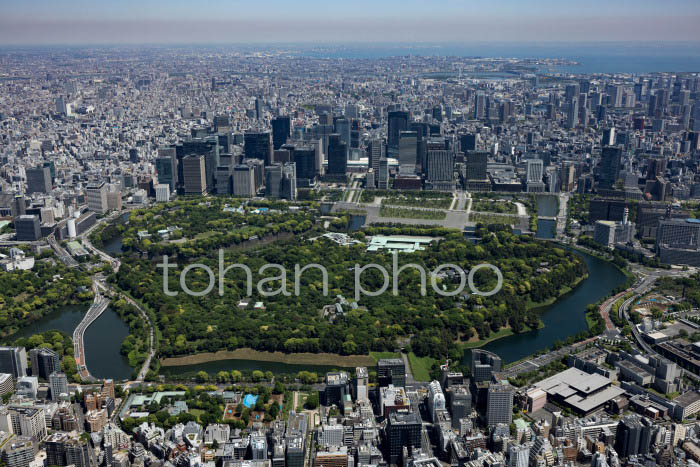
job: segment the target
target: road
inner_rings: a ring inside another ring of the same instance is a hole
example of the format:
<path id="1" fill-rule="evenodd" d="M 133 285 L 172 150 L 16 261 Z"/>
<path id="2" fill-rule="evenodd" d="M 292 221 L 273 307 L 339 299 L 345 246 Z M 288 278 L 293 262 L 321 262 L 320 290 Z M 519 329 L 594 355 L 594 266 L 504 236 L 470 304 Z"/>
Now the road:
<path id="1" fill-rule="evenodd" d="M 95 301 L 74 331 L 73 336 L 76 362 L 82 378 L 88 381 L 94 381 L 94 378 L 90 375 L 85 363 L 85 352 L 83 339 L 85 330 L 96 320 L 107 307 L 110 301 L 104 295 L 119 296 L 135 307 L 145 320 L 149 323 L 150 331 L 149 355 L 142 365 L 135 383 L 144 381 L 152 360 L 157 353 L 155 343 L 155 328 L 147 312 L 136 301 L 121 293 L 105 282 L 103 277 L 93 276 L 93 288 L 95 292 Z M 98 226 L 110 221 L 123 214 L 123 210 L 101 219 L 93 226 L 78 236 L 81 240 L 84 247 L 103 261 L 109 263 L 115 272 L 119 271 L 120 261 L 92 245 L 89 239 L 89 234 Z M 56 244 L 51 246 L 56 250 L 60 258 L 64 260 L 59 253 L 62 249 L 51 235 L 50 240 Z M 70 260 L 75 261 L 71 256 L 66 254 Z"/>
<path id="2" fill-rule="evenodd" d="M 594 337 L 568 346 L 565 346 L 555 351 L 552 351 L 542 355 L 519 362 L 501 372 L 502 375 L 506 378 L 512 378 L 522 373 L 533 371 L 539 368 L 561 359 L 570 354 L 575 352 L 579 348 L 597 340 L 598 337 Z"/>
<path id="3" fill-rule="evenodd" d="M 81 377 L 84 381 L 96 381 L 90 374 L 86 364 L 84 340 L 84 334 L 87 329 L 106 309 L 110 301 L 101 294 L 97 281 L 93 278 L 93 288 L 95 292 L 95 298 L 93 303 L 81 321 L 75 329 L 73 333 L 74 355 L 79 373 Z"/>
<path id="4" fill-rule="evenodd" d="M 557 217 L 556 236 L 557 238 L 561 238 L 564 236 L 566 228 L 568 213 L 568 205 L 570 194 L 566 192 L 564 192 L 559 195 L 559 212 Z"/>
<path id="5" fill-rule="evenodd" d="M 609 298 L 602 303 L 599 308 L 599 312 L 605 321 L 607 330 L 613 330 L 617 329 L 617 328 L 612 321 L 609 315 L 612 307 L 619 299 L 621 297 L 625 295 L 629 291 L 625 291 L 621 292 L 614 296 Z"/>
<path id="6" fill-rule="evenodd" d="M 79 266 L 79 263 L 58 243 L 53 232 L 47 238 L 48 243 L 54 251 L 61 262 L 62 262 L 67 266 L 73 268 Z"/>
<path id="7" fill-rule="evenodd" d="M 412 373 L 412 371 L 408 357 L 407 353 L 403 352 L 401 354 L 405 367 L 406 375 L 406 382 L 405 386 L 413 386 L 417 383 Z"/>

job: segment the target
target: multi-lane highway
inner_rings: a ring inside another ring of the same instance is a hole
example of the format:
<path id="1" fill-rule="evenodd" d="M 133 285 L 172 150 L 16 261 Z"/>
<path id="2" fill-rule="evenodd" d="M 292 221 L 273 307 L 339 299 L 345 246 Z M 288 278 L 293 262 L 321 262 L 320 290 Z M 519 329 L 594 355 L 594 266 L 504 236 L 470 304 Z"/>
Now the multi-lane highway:
<path id="1" fill-rule="evenodd" d="M 93 280 L 93 288 L 95 291 L 95 298 L 93 303 L 81 321 L 75 329 L 73 333 L 74 353 L 75 358 L 79 373 L 81 377 L 84 381 L 92 381 L 96 380 L 90 374 L 86 364 L 84 338 L 85 330 L 105 311 L 110 301 L 101 294 L 96 280 Z"/>

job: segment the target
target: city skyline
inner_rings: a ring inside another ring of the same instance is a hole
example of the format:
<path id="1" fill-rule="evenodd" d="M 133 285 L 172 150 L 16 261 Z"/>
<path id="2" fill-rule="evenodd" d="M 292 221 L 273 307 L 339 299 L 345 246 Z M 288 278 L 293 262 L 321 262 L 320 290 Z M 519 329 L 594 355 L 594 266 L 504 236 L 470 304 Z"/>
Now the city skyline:
<path id="1" fill-rule="evenodd" d="M 276 0 L 260 5 L 247 2 L 211 0 L 202 3 L 153 1 L 145 3 L 128 0 L 124 2 L 101 1 L 95 2 L 74 1 L 55 3 L 41 0 L 30 4 L 10 0 L 3 3 L 3 17 L 0 21 L 0 45 L 187 43 L 357 42 L 392 41 L 404 42 L 447 41 L 477 42 L 522 41 L 560 42 L 619 41 L 700 41 L 697 25 L 700 18 L 700 4 L 687 0 L 674 0 L 663 5 L 651 1 L 609 3 L 598 0 L 579 4 L 563 4 L 551 0 L 523 2 L 509 0 L 487 5 L 447 0 L 429 3 L 421 0 L 373 2 L 362 0 L 349 5 L 311 0 L 291 3 Z"/>

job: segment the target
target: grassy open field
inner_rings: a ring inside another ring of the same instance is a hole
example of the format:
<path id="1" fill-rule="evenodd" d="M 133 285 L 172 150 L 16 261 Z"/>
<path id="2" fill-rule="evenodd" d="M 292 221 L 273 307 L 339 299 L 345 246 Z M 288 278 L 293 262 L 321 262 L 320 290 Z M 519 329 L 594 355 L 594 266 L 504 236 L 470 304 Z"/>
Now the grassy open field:
<path id="1" fill-rule="evenodd" d="M 430 381 L 430 370 L 433 364 L 437 362 L 434 358 L 428 357 L 419 357 L 412 352 L 408 353 L 409 362 L 411 369 L 412 373 L 414 377 L 417 381 Z"/>

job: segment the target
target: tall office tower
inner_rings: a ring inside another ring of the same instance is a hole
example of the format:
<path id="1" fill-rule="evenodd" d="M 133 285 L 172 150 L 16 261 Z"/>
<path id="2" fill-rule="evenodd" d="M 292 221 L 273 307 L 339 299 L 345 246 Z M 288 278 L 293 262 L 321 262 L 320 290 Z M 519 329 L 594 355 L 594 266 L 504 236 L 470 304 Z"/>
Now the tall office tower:
<path id="1" fill-rule="evenodd" d="M 368 393 L 368 383 L 369 379 L 367 367 L 356 367 L 355 386 L 355 393 L 356 401 L 360 402 L 362 401 L 369 402 Z"/>
<path id="2" fill-rule="evenodd" d="M 102 214 L 108 211 L 107 196 L 107 185 L 103 182 L 89 184 L 86 188 L 87 202 L 88 210 Z"/>
<path id="3" fill-rule="evenodd" d="M 443 122 L 443 109 L 441 105 L 437 105 L 439 106 L 434 106 L 430 111 L 433 119 L 439 122 Z"/>
<path id="4" fill-rule="evenodd" d="M 566 192 L 570 192 L 574 189 L 575 179 L 575 165 L 569 161 L 565 161 L 562 166 L 561 183 L 561 190 Z"/>
<path id="5" fill-rule="evenodd" d="M 508 451 L 508 462 L 507 467 L 529 467 L 529 455 L 530 445 L 510 445 Z"/>
<path id="6" fill-rule="evenodd" d="M 549 103 L 547 104 L 546 105 L 546 110 L 545 115 L 547 120 L 552 120 L 556 118 L 556 109 L 554 105 L 555 104 Z"/>
<path id="7" fill-rule="evenodd" d="M 512 422 L 514 389 L 510 384 L 491 384 L 488 389 L 487 410 L 487 421 L 489 426 L 500 424 L 504 424 L 508 425 Z"/>
<path id="8" fill-rule="evenodd" d="M 470 191 L 490 191 L 491 187 L 487 172 L 488 157 L 489 153 L 485 151 L 470 151 L 466 153 L 465 173 L 466 183 L 466 189 Z"/>
<path id="9" fill-rule="evenodd" d="M 378 382 L 381 387 L 391 384 L 397 387 L 404 387 L 406 382 L 406 371 L 405 364 L 401 358 L 392 358 L 390 359 L 379 359 L 377 370 L 378 372 Z"/>
<path id="10" fill-rule="evenodd" d="M 656 236 L 656 240 L 657 248 L 661 245 L 675 246 L 680 248 L 691 249 L 696 249 L 700 248 L 700 222 L 696 222 L 695 219 L 687 219 L 669 218 L 659 219 Z"/>
<path id="11" fill-rule="evenodd" d="M 255 117 L 258 121 L 262 119 L 262 102 L 260 98 L 256 96 L 255 103 Z"/>
<path id="12" fill-rule="evenodd" d="M 403 111 L 392 111 L 388 113 L 388 148 L 395 150 L 399 149 L 400 133 L 408 129 L 410 116 L 409 112 Z"/>
<path id="13" fill-rule="evenodd" d="M 233 195 L 236 197 L 250 198 L 255 196 L 256 192 L 256 186 L 254 168 L 246 164 L 233 166 Z"/>
<path id="14" fill-rule="evenodd" d="M 58 96 L 55 100 L 55 110 L 57 114 L 63 115 L 67 115 L 68 113 L 68 106 L 64 97 L 62 96 Z"/>
<path id="15" fill-rule="evenodd" d="M 400 133 L 399 146 L 399 173 L 402 175 L 415 175 L 417 159 L 417 136 L 416 132 L 410 131 L 405 131 Z"/>
<path id="16" fill-rule="evenodd" d="M 297 185 L 296 164 L 293 162 L 283 164 L 282 169 L 282 175 L 281 198 L 293 201 L 297 199 Z"/>
<path id="17" fill-rule="evenodd" d="M 27 194 L 38 193 L 51 193 L 52 189 L 52 179 L 49 167 L 37 167 L 26 169 L 27 187 Z"/>
<path id="18" fill-rule="evenodd" d="M 156 202 L 170 202 L 171 187 L 167 184 L 157 184 L 155 187 L 155 194 Z"/>
<path id="19" fill-rule="evenodd" d="M 16 235 L 16 239 L 19 241 L 37 241 L 42 238 L 39 215 L 25 215 L 16 216 L 14 219 Z"/>
<path id="20" fill-rule="evenodd" d="M 565 88 L 565 98 L 566 102 L 570 103 L 574 98 L 578 98 L 579 94 L 581 93 L 580 86 L 577 84 L 568 84 Z"/>
<path id="21" fill-rule="evenodd" d="M 282 189 L 282 181 L 283 165 L 278 163 L 271 166 L 266 166 L 265 169 L 266 180 L 265 189 L 265 197 L 280 198 Z"/>
<path id="22" fill-rule="evenodd" d="M 250 159 L 258 159 L 263 161 L 265 165 L 269 165 L 274 162 L 273 157 L 273 147 L 271 134 L 269 132 L 255 133 L 246 132 L 244 136 L 244 157 Z"/>
<path id="23" fill-rule="evenodd" d="M 649 159 L 646 173 L 645 180 L 654 180 L 658 177 L 664 177 L 666 171 L 668 160 L 664 158 L 653 157 Z"/>
<path id="24" fill-rule="evenodd" d="M 486 116 L 487 96 L 483 93 L 479 92 L 475 94 L 474 101 L 474 119 L 482 119 Z"/>
<path id="25" fill-rule="evenodd" d="M 568 105 L 567 124 L 567 128 L 571 129 L 575 128 L 578 124 L 579 109 L 578 108 L 578 100 L 579 99 L 575 98 L 570 101 Z"/>
<path id="26" fill-rule="evenodd" d="M 189 155 L 202 155 L 205 159 L 205 169 L 207 185 L 214 186 L 214 180 L 216 169 L 220 164 L 219 145 L 219 138 L 213 136 L 206 138 L 195 138 L 184 141 L 175 147 L 177 163 L 176 165 L 177 171 L 177 189 L 179 193 L 184 193 L 184 172 L 183 158 Z"/>
<path id="27" fill-rule="evenodd" d="M 368 168 L 372 168 L 376 174 L 379 170 L 379 162 L 385 155 L 385 146 L 383 141 L 379 138 L 375 138 L 370 141 L 367 148 L 368 164 Z"/>
<path id="28" fill-rule="evenodd" d="M 493 374 L 501 371 L 502 365 L 502 359 L 495 354 L 482 349 L 473 349 L 471 352 L 471 369 L 472 379 L 475 383 L 478 382 L 490 381 Z"/>
<path id="29" fill-rule="evenodd" d="M 535 182 L 542 182 L 543 170 L 544 165 L 542 159 L 529 159 L 527 162 L 526 180 L 528 183 Z"/>
<path id="30" fill-rule="evenodd" d="M 253 461 L 262 461 L 267 459 L 267 444 L 266 437 L 261 434 L 250 434 L 250 446 L 251 456 Z"/>
<path id="31" fill-rule="evenodd" d="M 200 195 L 207 192 L 206 170 L 205 165 L 204 156 L 192 154 L 187 156 L 182 160 L 183 168 L 183 174 L 184 190 L 185 194 L 196 194 Z"/>
<path id="32" fill-rule="evenodd" d="M 347 171 L 347 145 L 341 141 L 341 138 L 339 134 L 329 134 L 328 153 L 328 168 L 327 172 L 329 175 L 344 176 Z"/>
<path id="33" fill-rule="evenodd" d="M 622 107 L 623 94 L 623 90 L 622 86 L 616 85 L 606 85 L 606 92 L 608 96 L 608 106 L 617 108 Z"/>
<path id="34" fill-rule="evenodd" d="M 689 105 L 690 101 L 690 94 L 691 94 L 690 90 L 681 90 L 678 97 L 678 102 L 681 107 Z"/>
<path id="35" fill-rule="evenodd" d="M 455 164 L 453 151 L 444 150 L 429 150 L 427 154 L 426 180 L 431 189 L 446 191 L 452 191 L 454 188 L 454 168 Z"/>
<path id="36" fill-rule="evenodd" d="M 139 150 L 136 148 L 130 148 L 129 151 L 129 159 L 130 163 L 135 164 L 139 162 L 140 160 Z"/>
<path id="37" fill-rule="evenodd" d="M 358 119 L 360 115 L 360 108 L 358 105 L 354 104 L 346 104 L 345 109 L 345 114 L 348 118 L 353 119 Z"/>
<path id="38" fill-rule="evenodd" d="M 377 174 L 377 185 L 378 189 L 384 189 L 384 190 L 389 188 L 389 169 L 388 160 L 385 158 L 379 160 L 379 171 Z"/>
<path id="39" fill-rule="evenodd" d="M 446 400 L 443 392 L 439 382 L 435 380 L 430 383 L 428 388 L 429 392 L 428 397 L 428 408 L 433 421 L 433 423 L 437 423 L 438 411 L 446 410 Z"/>
<path id="40" fill-rule="evenodd" d="M 172 148 L 158 148 L 158 155 L 155 162 L 156 164 L 156 168 L 159 183 L 168 184 L 171 191 L 175 191 L 178 180 L 177 159 L 176 150 L 173 146 Z"/>
<path id="41" fill-rule="evenodd" d="M 279 116 L 271 121 L 272 128 L 273 148 L 276 150 L 281 148 L 287 141 L 289 137 L 291 129 L 291 120 L 289 116 Z"/>
<path id="42" fill-rule="evenodd" d="M 469 417 L 472 411 L 472 397 L 471 393 L 466 385 L 461 384 L 448 387 L 446 391 L 452 418 L 452 427 L 458 429 L 461 423 L 460 420 Z"/>
<path id="43" fill-rule="evenodd" d="M 651 440 L 651 426 L 643 422 L 647 421 L 637 416 L 627 416 L 622 419 L 617 428 L 616 437 L 615 449 L 620 457 L 623 458 L 638 454 L 644 454 L 648 453 Z"/>
<path id="44" fill-rule="evenodd" d="M 547 170 L 548 178 L 548 191 L 551 193 L 558 193 L 560 190 L 560 183 L 559 172 L 556 168 L 552 168 Z"/>
<path id="45" fill-rule="evenodd" d="M 296 166 L 297 182 L 299 186 L 312 186 L 317 174 L 316 163 L 316 149 L 314 146 L 306 145 L 295 145 L 293 152 L 293 160 Z"/>
<path id="46" fill-rule="evenodd" d="M 286 454 L 285 452 L 286 467 L 304 467 L 305 463 L 305 440 L 303 436 L 295 435 L 286 437 Z"/>
<path id="47" fill-rule="evenodd" d="M 616 131 L 614 127 L 603 129 L 603 135 L 601 141 L 601 147 L 610 146 L 614 146 L 616 141 Z"/>
<path id="48" fill-rule="evenodd" d="M 232 194 L 232 167 L 233 166 L 229 165 L 218 166 L 216 172 L 216 183 L 215 188 L 217 194 Z"/>
<path id="49" fill-rule="evenodd" d="M 56 371 L 50 374 L 48 379 L 51 390 L 51 399 L 55 401 L 59 400 L 61 394 L 69 395 L 68 382 L 67 377 L 65 373 Z"/>
<path id="50" fill-rule="evenodd" d="M 514 109 L 514 105 L 512 101 L 507 99 L 500 104 L 499 111 L 499 118 L 501 122 L 505 122 L 513 115 Z"/>
<path id="51" fill-rule="evenodd" d="M 600 165 L 600 170 L 599 187 L 608 189 L 613 188 L 619 175 L 622 155 L 622 148 L 618 146 L 607 146 L 602 149 Z"/>
<path id="52" fill-rule="evenodd" d="M 48 379 L 50 374 L 56 371 L 60 371 L 60 356 L 54 351 L 47 348 L 35 348 L 29 351 L 29 359 L 32 364 L 32 375 L 48 381 Z"/>
<path id="53" fill-rule="evenodd" d="M 400 462 L 404 448 L 407 448 L 409 455 L 416 449 L 421 449 L 421 444 L 422 424 L 420 416 L 413 412 L 408 412 L 394 411 L 390 413 L 387 428 L 389 459 L 390 464 L 394 464 L 401 465 Z"/>
<path id="54" fill-rule="evenodd" d="M 478 143 L 478 134 L 473 133 L 469 134 L 460 135 L 460 148 L 461 152 L 467 154 L 468 151 L 476 151 Z"/>
<path id="55" fill-rule="evenodd" d="M 27 370 L 27 355 L 24 347 L 0 347 L 0 373 L 12 374 L 15 379 L 17 378 L 26 376 Z"/>
<path id="56" fill-rule="evenodd" d="M 579 83 L 580 93 L 583 93 L 588 94 L 591 90 L 591 82 L 588 80 L 580 80 Z"/>
<path id="57" fill-rule="evenodd" d="M 334 120 L 334 133 L 340 134 L 340 140 L 349 148 L 351 144 L 351 134 L 352 122 L 344 117 L 335 117 Z"/>

